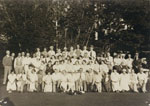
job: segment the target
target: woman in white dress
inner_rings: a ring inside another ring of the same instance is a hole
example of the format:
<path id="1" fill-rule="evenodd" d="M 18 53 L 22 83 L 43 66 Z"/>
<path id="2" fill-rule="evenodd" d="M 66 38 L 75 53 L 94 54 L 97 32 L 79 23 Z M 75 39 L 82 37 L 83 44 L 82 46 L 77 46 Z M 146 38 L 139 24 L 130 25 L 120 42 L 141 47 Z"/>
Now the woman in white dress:
<path id="1" fill-rule="evenodd" d="M 62 74 L 60 78 L 60 82 L 61 81 L 60 87 L 63 91 L 64 92 L 68 91 L 67 90 L 67 77 L 65 69 L 64 71 L 63 69 Z"/>
<path id="2" fill-rule="evenodd" d="M 137 87 L 138 81 L 136 72 L 135 74 L 133 69 L 131 69 L 131 73 L 129 75 L 129 82 L 130 80 L 129 84 L 131 91 L 136 92 L 138 92 Z"/>
<path id="3" fill-rule="evenodd" d="M 36 85 L 38 82 L 38 77 L 35 70 L 34 69 L 30 72 L 32 73 L 29 75 L 29 90 L 30 92 L 37 91 L 36 86 Z"/>
<path id="4" fill-rule="evenodd" d="M 119 82 L 120 80 L 120 76 L 116 69 L 112 70 L 115 72 L 112 72 L 110 78 L 111 76 L 112 88 L 113 92 L 119 92 L 120 90 Z"/>
<path id="5" fill-rule="evenodd" d="M 95 71 L 94 71 L 93 84 L 94 85 L 96 86 L 96 90 L 100 93 L 102 92 L 102 73 Z"/>
<path id="6" fill-rule="evenodd" d="M 120 89 L 122 92 L 129 91 L 129 76 L 126 72 L 128 71 L 125 69 L 123 69 L 121 74 L 120 75 Z"/>
<path id="7" fill-rule="evenodd" d="M 8 75 L 8 79 L 7 88 L 8 93 L 12 93 L 11 92 L 16 90 L 16 74 L 13 72 L 12 72 Z"/>
<path id="8" fill-rule="evenodd" d="M 45 74 L 44 78 L 43 76 L 44 88 L 44 92 L 52 92 L 52 76 L 49 71 L 46 76 Z"/>

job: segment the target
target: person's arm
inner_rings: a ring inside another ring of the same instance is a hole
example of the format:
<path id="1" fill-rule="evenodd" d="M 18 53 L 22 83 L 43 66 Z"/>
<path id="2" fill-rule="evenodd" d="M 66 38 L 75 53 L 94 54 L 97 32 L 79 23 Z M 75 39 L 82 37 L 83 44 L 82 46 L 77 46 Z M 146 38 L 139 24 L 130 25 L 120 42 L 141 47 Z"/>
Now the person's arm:
<path id="1" fill-rule="evenodd" d="M 3 57 L 2 63 L 4 67 L 6 64 L 6 57 Z"/>
<path id="2" fill-rule="evenodd" d="M 14 68 L 16 68 L 16 59 L 18 58 L 15 58 L 14 63 Z"/>

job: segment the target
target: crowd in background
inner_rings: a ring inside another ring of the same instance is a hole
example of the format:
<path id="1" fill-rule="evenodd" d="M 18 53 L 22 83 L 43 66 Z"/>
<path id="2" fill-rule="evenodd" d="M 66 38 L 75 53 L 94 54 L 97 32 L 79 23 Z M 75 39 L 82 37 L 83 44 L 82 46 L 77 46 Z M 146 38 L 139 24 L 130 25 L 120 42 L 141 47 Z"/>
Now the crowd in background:
<path id="1" fill-rule="evenodd" d="M 2 61 L 4 68 L 4 75 L 3 84 L 6 84 L 8 93 L 11 93 L 12 91 L 25 92 L 66 92 L 72 94 L 81 94 L 87 92 L 126 92 L 130 91 L 131 92 L 147 92 L 146 87 L 149 76 L 149 70 L 147 67 L 147 63 L 146 58 L 139 58 L 139 53 L 136 53 L 132 58 L 131 54 L 123 53 L 124 52 L 115 53 L 111 56 L 109 52 L 101 54 L 100 56 L 97 56 L 93 46 L 89 46 L 89 50 L 85 45 L 82 50 L 78 44 L 75 49 L 71 46 L 68 50 L 65 46 L 63 50 L 57 48 L 56 53 L 53 46 L 50 46 L 48 51 L 46 47 L 42 52 L 38 47 L 35 53 L 31 55 L 30 53 L 21 52 L 16 55 L 8 50 L 6 51 L 6 55 Z"/>

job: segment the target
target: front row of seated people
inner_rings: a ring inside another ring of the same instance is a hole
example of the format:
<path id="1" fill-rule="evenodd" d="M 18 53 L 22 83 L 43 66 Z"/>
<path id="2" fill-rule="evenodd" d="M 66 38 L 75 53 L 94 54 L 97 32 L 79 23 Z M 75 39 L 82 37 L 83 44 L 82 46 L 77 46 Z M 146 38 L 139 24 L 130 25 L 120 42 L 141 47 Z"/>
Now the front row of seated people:
<path id="1" fill-rule="evenodd" d="M 23 91 L 34 92 L 69 92 L 73 93 L 77 92 L 81 94 L 87 92 L 100 92 L 98 93 L 105 92 L 125 92 L 129 91 L 136 92 L 146 92 L 146 86 L 148 79 L 148 72 L 141 68 L 139 70 L 140 72 L 136 74 L 132 68 L 129 72 L 126 68 L 123 68 L 121 73 L 118 73 L 117 68 L 113 66 L 113 70 L 111 72 L 107 72 L 99 70 L 95 70 L 91 68 L 84 67 L 80 67 L 78 70 L 67 72 L 65 69 L 61 71 L 55 68 L 53 71 L 49 70 L 43 73 L 43 70 L 40 70 L 36 69 L 32 64 L 28 66 L 28 71 L 26 72 L 22 71 L 22 73 L 16 74 L 13 70 L 8 76 L 7 90 L 10 94 L 12 91 L 25 92 Z"/>

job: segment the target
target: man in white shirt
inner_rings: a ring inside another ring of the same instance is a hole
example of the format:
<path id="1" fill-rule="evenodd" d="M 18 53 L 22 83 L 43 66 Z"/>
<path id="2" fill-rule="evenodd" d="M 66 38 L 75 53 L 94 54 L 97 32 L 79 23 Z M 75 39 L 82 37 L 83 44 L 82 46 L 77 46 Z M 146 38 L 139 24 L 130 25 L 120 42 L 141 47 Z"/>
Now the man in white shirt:
<path id="1" fill-rule="evenodd" d="M 55 55 L 54 47 L 52 46 L 50 46 L 50 50 L 48 52 L 49 57 L 53 56 L 54 55 Z"/>
<path id="2" fill-rule="evenodd" d="M 94 51 L 94 47 L 92 46 L 91 45 L 90 50 L 88 55 L 92 58 L 90 59 L 94 59 L 95 61 L 96 57 L 96 52 Z"/>
<path id="3" fill-rule="evenodd" d="M 15 59 L 14 64 L 15 73 L 17 74 L 21 73 L 23 69 L 22 64 L 21 53 L 18 53 L 18 55 Z"/>
<path id="4" fill-rule="evenodd" d="M 85 57 L 89 57 L 89 53 L 86 46 L 83 47 L 82 56 Z"/>
<path id="5" fill-rule="evenodd" d="M 138 82 L 140 89 L 141 87 L 142 92 L 144 92 L 145 94 L 146 90 L 147 79 L 147 75 L 144 73 L 142 68 L 141 68 L 139 73 L 137 75 Z"/>
<path id="6" fill-rule="evenodd" d="M 133 62 L 133 59 L 131 58 L 131 54 L 128 54 L 128 58 L 126 60 L 126 64 L 131 70 L 133 66 L 133 64 L 132 66 Z"/>

